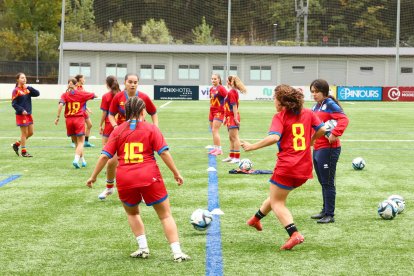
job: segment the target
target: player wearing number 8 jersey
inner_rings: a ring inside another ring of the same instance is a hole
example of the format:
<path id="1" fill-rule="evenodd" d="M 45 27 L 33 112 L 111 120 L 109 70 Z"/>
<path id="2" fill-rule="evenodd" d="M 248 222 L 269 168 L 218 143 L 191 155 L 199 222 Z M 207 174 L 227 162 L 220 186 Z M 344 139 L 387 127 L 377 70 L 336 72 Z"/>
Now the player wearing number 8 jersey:
<path id="1" fill-rule="evenodd" d="M 86 185 L 91 187 L 99 173 L 105 165 L 108 159 L 117 154 L 119 163 L 116 174 L 116 178 L 118 193 L 120 199 L 126 212 L 131 229 L 135 236 L 139 247 L 137 251 L 131 254 L 131 257 L 148 258 L 149 250 L 146 238 L 144 225 L 140 216 L 139 203 L 144 199 L 147 206 L 153 206 L 162 224 L 167 239 L 174 255 L 174 260 L 180 262 L 190 258 L 182 252 L 179 244 L 177 227 L 171 213 L 168 195 L 158 166 L 154 157 L 154 151 L 158 154 L 173 174 L 178 185 L 183 185 L 183 179 L 175 165 L 163 136 L 157 126 L 144 121 L 145 103 L 139 97 L 130 97 L 125 105 L 127 121 L 115 128 L 103 150 L 94 170 Z"/>
<path id="2" fill-rule="evenodd" d="M 280 85 L 276 87 L 274 92 L 275 106 L 278 113 L 274 115 L 269 132 L 268 136 L 255 144 L 251 144 L 246 142 L 242 143 L 243 149 L 247 151 L 255 150 L 278 143 L 279 151 L 277 155 L 278 156 L 274 172 L 270 180 L 270 196 L 264 201 L 256 214 L 248 220 L 247 224 L 254 227 L 259 231 L 262 229 L 260 220 L 272 210 L 282 225 L 284 226 L 290 237 L 280 249 L 283 250 L 290 250 L 296 245 L 303 242 L 304 238 L 298 231 L 293 221 L 292 215 L 285 204 L 290 191 L 304 184 L 308 179 L 312 178 L 312 165 L 311 146 L 315 140 L 323 135 L 325 131 L 324 123 L 310 110 L 303 108 L 304 97 L 302 92 L 286 85 Z"/>
<path id="3" fill-rule="evenodd" d="M 86 106 L 86 102 L 91 99 L 96 98 L 96 94 L 76 90 L 76 85 L 77 81 L 73 78 L 68 80 L 68 88 L 66 92 L 62 94 L 59 103 L 57 117 L 55 120 L 55 125 L 57 125 L 59 121 L 61 112 L 65 105 L 65 111 L 64 115 L 66 120 L 67 136 L 72 138 L 75 143 L 75 157 L 72 163 L 75 168 L 80 168 L 79 161 L 83 162 L 82 163 L 82 167 L 86 167 L 86 163 L 83 152 L 84 148 L 85 132 L 85 123 L 84 114 Z"/>

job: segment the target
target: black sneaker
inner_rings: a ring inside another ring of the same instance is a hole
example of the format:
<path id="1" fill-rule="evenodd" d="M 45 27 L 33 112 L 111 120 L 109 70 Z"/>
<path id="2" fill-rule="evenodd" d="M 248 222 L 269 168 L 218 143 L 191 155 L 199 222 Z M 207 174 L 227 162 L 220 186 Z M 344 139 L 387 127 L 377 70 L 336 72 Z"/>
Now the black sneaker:
<path id="1" fill-rule="evenodd" d="M 333 223 L 335 222 L 334 217 L 327 215 L 317 221 L 317 223 Z"/>
<path id="2" fill-rule="evenodd" d="M 30 153 L 26 152 L 22 152 L 21 155 L 23 157 L 33 157 Z"/>
<path id="3" fill-rule="evenodd" d="M 10 146 L 12 146 L 12 148 L 16 154 L 18 156 L 19 156 L 19 152 L 17 151 L 19 151 L 19 147 L 14 143 Z"/>
<path id="4" fill-rule="evenodd" d="M 311 216 L 312 219 L 321 219 L 326 215 L 322 212 Z"/>

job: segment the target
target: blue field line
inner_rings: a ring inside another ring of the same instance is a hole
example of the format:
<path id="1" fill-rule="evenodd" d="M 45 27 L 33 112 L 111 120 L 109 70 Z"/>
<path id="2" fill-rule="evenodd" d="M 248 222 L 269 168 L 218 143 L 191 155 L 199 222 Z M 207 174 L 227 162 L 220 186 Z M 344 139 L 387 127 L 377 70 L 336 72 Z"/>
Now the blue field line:
<path id="1" fill-rule="evenodd" d="M 220 217 L 219 215 L 213 215 L 213 219 L 212 223 L 210 227 L 207 231 L 206 252 L 206 275 L 210 276 L 215 275 L 223 275 L 222 249 L 221 242 Z M 209 168 L 213 168 L 216 170 L 209 170 L 208 175 L 208 210 L 212 211 L 219 208 L 219 203 L 218 182 L 216 157 L 209 154 Z"/>
<path id="2" fill-rule="evenodd" d="M 0 181 L 0 187 L 1 187 L 14 180 L 19 178 L 22 175 L 11 175 L 7 177 L 7 178 Z"/>

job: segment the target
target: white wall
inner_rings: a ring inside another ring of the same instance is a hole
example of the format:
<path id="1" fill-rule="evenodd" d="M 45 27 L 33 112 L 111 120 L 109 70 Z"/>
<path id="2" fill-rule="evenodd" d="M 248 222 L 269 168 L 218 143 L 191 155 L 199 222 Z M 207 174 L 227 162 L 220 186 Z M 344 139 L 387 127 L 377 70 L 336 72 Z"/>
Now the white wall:
<path id="1" fill-rule="evenodd" d="M 62 93 L 66 91 L 67 85 L 57 85 L 39 84 L 41 85 L 33 84 L 29 84 L 29 86 L 33 86 L 36 89 L 40 91 L 39 99 L 59 99 Z M 12 94 L 15 84 L 0 84 L 0 99 L 11 99 Z M 84 87 L 86 91 L 95 93 L 100 99 L 103 94 L 107 92 L 108 90 L 105 85 L 85 85 Z M 154 85 L 139 85 L 138 90 L 146 93 L 152 100 L 154 97 Z M 123 87 L 120 88 L 123 89 Z"/>

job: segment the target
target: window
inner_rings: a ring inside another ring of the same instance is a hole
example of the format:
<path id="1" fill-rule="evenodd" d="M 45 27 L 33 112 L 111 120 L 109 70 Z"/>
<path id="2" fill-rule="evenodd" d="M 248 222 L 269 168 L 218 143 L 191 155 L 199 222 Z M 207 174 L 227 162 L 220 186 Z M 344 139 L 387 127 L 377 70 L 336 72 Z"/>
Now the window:
<path id="1" fill-rule="evenodd" d="M 165 65 L 152 65 L 144 64 L 140 66 L 140 78 L 143 79 L 144 79 L 165 80 L 166 76 L 165 67 Z"/>
<path id="2" fill-rule="evenodd" d="M 199 65 L 179 65 L 178 70 L 178 78 L 182 80 L 198 80 L 199 78 L 200 73 L 199 70 Z"/>
<path id="3" fill-rule="evenodd" d="M 413 72 L 413 67 L 401 67 L 401 73 L 404 74 L 412 74 Z"/>
<path id="4" fill-rule="evenodd" d="M 90 63 L 70 63 L 69 71 L 69 75 L 72 76 L 72 77 L 77 75 L 80 74 L 84 75 L 86 77 L 90 77 L 91 75 L 91 67 Z"/>
<path id="5" fill-rule="evenodd" d="M 271 66 L 251 66 L 250 69 L 250 80 L 259 80 L 257 81 L 271 80 Z"/>
<path id="6" fill-rule="evenodd" d="M 305 70 L 305 66 L 292 66 L 292 71 L 295 73 L 303 73 Z"/>
<path id="7" fill-rule="evenodd" d="M 373 69 L 375 68 L 368 66 L 363 66 L 365 67 L 360 67 L 360 71 L 363 72 L 373 72 Z"/>
<path id="8" fill-rule="evenodd" d="M 119 79 L 123 79 L 127 73 L 127 64 L 106 64 L 106 76 L 112 75 L 118 78 Z"/>
<path id="9" fill-rule="evenodd" d="M 225 70 L 226 66 L 213 66 L 212 68 L 212 74 L 215 73 L 219 74 L 223 79 L 226 74 Z M 237 75 L 237 66 L 230 66 L 230 68 L 229 75 Z"/>

